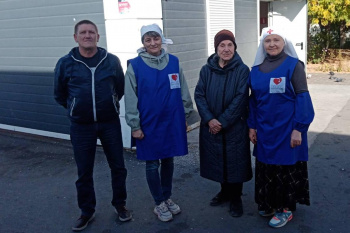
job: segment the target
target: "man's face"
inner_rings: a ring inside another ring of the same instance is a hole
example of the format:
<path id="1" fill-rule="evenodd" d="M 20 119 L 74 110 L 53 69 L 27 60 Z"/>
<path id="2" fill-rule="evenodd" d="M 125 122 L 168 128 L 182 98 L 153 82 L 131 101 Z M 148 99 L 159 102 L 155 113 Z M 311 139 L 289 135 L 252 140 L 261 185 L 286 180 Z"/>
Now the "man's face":
<path id="1" fill-rule="evenodd" d="M 78 26 L 78 29 L 76 34 L 74 34 L 74 38 L 76 42 L 77 42 L 80 48 L 87 49 L 93 49 L 97 47 L 97 43 L 99 40 L 99 35 L 94 25 L 88 24 L 83 24 Z"/>

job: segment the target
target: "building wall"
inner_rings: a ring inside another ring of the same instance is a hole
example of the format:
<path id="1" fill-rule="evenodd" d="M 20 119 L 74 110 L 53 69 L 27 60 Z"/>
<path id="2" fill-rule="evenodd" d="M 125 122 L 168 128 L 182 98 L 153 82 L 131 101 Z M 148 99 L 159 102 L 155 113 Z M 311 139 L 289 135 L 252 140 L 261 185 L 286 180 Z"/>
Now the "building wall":
<path id="1" fill-rule="evenodd" d="M 208 56 L 207 45 L 206 12 L 205 0 L 178 0 L 166 1 L 162 1 L 163 18 L 164 32 L 165 36 L 173 40 L 174 44 L 168 46 L 168 51 L 179 58 L 181 67 L 182 67 L 192 96 L 193 96 L 194 90 L 198 80 L 200 69 L 206 62 Z"/>
<path id="2" fill-rule="evenodd" d="M 57 60 L 57 58 L 67 53 L 76 44 L 73 39 L 73 28 L 75 23 L 83 19 L 89 19 L 95 22 L 99 26 L 101 38 L 99 45 L 105 48 L 106 44 L 103 9 L 103 2 L 99 0 L 48 0 L 44 1 L 32 0 L 20 1 L 22 0 L 15 0 L 11 1 L 0 1 L 0 10 L 1 8 L 0 21 L 1 40 L 0 47 L 0 71 L 46 71 L 51 72 Z"/>
<path id="3" fill-rule="evenodd" d="M 129 0 L 131 8 L 125 12 L 121 12 L 117 0 L 48 0 L 44 1 L 32 0 L 14 0 L 10 1 L 0 1 L 1 12 L 0 17 L 0 75 L 0 128 L 17 130 L 44 135 L 61 134 L 57 137 L 68 137 L 69 129 L 69 122 L 66 116 L 66 111 L 53 100 L 53 69 L 58 59 L 69 52 L 76 44 L 73 39 L 73 28 L 75 23 L 83 19 L 90 19 L 98 25 L 100 37 L 99 46 L 107 48 L 121 59 L 124 70 L 126 70 L 126 60 L 136 56 L 136 49 L 141 46 L 139 31 L 142 25 L 157 22 L 164 30 L 165 36 L 171 38 L 175 44 L 169 46 L 169 52 L 179 57 L 183 69 L 192 95 L 199 76 L 200 69 L 206 62 L 208 55 L 207 6 L 207 0 L 151 0 L 145 1 Z M 235 0 L 235 32 L 239 51 L 247 65 L 253 60 L 257 44 L 256 39 L 256 0 Z"/>
<path id="4" fill-rule="evenodd" d="M 68 121 L 65 110 L 53 100 L 53 70 L 58 59 L 69 52 L 72 47 L 76 46 L 73 37 L 75 23 L 83 19 L 90 19 L 97 24 L 101 37 L 99 45 L 105 48 L 106 42 L 103 7 L 103 2 L 99 0 L 48 0 L 44 1 L 32 0 L 21 1 L 15 0 L 11 1 L 0 1 L 0 20 L 0 127 L 16 129 L 21 127 L 30 128 L 34 131 L 48 131 L 69 134 Z"/>
<path id="5" fill-rule="evenodd" d="M 237 50 L 241 57 L 244 63 L 250 67 L 252 66 L 254 61 L 258 43 L 258 26 L 257 24 L 258 20 L 257 9 L 258 3 L 257 5 L 257 0 L 235 0 L 235 34 L 237 45 Z"/>

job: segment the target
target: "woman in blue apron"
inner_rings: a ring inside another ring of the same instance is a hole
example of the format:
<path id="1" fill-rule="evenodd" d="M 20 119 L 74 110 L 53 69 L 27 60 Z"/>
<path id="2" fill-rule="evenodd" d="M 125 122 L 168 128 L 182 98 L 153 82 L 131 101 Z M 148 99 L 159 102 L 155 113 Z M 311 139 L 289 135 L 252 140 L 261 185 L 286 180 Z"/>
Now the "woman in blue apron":
<path id="1" fill-rule="evenodd" d="M 174 167 L 173 157 L 188 154 L 186 127 L 186 118 L 190 113 L 193 108 L 191 99 L 186 81 L 179 63 L 178 58 L 168 53 L 162 48 L 162 44 L 172 44 L 171 39 L 165 39 L 158 25 L 154 24 L 141 27 L 141 40 L 143 44 L 142 48 L 138 50 L 138 56 L 130 60 L 125 77 L 125 115 L 127 124 L 131 127 L 132 135 L 136 140 L 137 158 L 146 161 L 146 176 L 149 188 L 154 199 L 156 205 L 153 211 L 161 221 L 170 221 L 174 215 L 180 213 L 180 207 L 171 200 L 172 182 Z"/>
<path id="2" fill-rule="evenodd" d="M 248 120 L 250 141 L 255 145 L 253 154 L 256 158 L 255 187 L 255 201 L 258 205 L 259 214 L 264 217 L 273 216 L 269 223 L 270 226 L 276 228 L 284 226 L 293 217 L 292 213 L 296 208 L 296 203 L 310 205 L 308 173 L 307 169 L 308 153 L 307 134 L 308 128 L 314 117 L 314 112 L 312 102 L 308 90 L 304 68 L 304 64 L 300 61 L 291 42 L 285 37 L 283 31 L 270 27 L 263 29 L 261 39 L 249 81 L 251 92 L 249 105 L 250 111 Z"/>

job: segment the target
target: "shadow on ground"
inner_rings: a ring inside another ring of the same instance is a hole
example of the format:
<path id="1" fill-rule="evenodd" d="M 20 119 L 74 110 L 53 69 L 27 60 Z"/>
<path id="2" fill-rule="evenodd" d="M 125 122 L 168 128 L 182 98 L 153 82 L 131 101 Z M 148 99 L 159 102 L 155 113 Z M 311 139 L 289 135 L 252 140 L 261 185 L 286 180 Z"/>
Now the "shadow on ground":
<path id="1" fill-rule="evenodd" d="M 153 204 L 146 182 L 143 162 L 137 160 L 133 152 L 125 151 L 125 158 L 128 171 L 127 185 L 128 189 L 128 207 L 134 211 L 134 218 L 132 222 L 122 223 L 118 220 L 110 204 L 111 197 L 110 176 L 108 167 L 101 148 L 97 150 L 95 173 L 94 178 L 96 187 L 97 202 L 96 219 L 84 232 L 96 233 L 129 232 L 137 233 L 152 232 L 162 233 L 201 232 L 215 233 L 220 232 L 270 232 L 274 230 L 267 226 L 268 219 L 259 217 L 253 200 L 254 186 L 253 180 L 244 185 L 244 216 L 236 220 L 228 215 L 228 204 L 212 208 L 207 204 L 219 189 L 219 184 L 201 178 L 199 174 L 198 144 L 194 141 L 189 144 L 190 154 L 176 159 L 176 170 L 174 178 L 173 199 L 181 205 L 183 212 L 170 223 L 160 222 L 152 212 Z M 79 214 L 76 202 L 74 182 L 76 178 L 76 170 L 69 141 L 53 139 L 0 130 L 1 153 L 0 160 L 0 184 L 1 188 L 0 195 L 0 232 L 13 233 L 24 232 L 28 233 L 47 232 L 54 233 L 71 232 L 70 227 Z M 350 137 L 338 134 L 323 133 L 319 135 L 310 150 L 310 158 L 309 167 L 311 190 L 311 207 L 299 206 L 291 223 L 285 226 L 283 232 L 347 232 L 347 216 L 350 216 L 350 178 L 349 149 L 348 144 Z"/>

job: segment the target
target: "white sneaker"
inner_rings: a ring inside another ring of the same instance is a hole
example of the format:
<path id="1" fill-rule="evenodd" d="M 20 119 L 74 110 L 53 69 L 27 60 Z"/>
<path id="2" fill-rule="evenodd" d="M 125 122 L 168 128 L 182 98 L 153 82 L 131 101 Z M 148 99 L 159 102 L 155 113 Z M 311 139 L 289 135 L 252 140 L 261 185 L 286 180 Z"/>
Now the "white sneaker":
<path id="1" fill-rule="evenodd" d="M 165 222 L 169 221 L 173 219 L 172 213 L 169 210 L 166 204 L 164 203 L 166 202 L 162 202 L 162 203 L 154 208 L 154 212 L 158 217 L 158 219 L 164 222 Z"/>
<path id="2" fill-rule="evenodd" d="M 174 215 L 175 215 L 181 212 L 181 211 L 180 207 L 176 204 L 170 199 L 169 199 L 165 201 L 165 203 L 169 211 Z"/>

